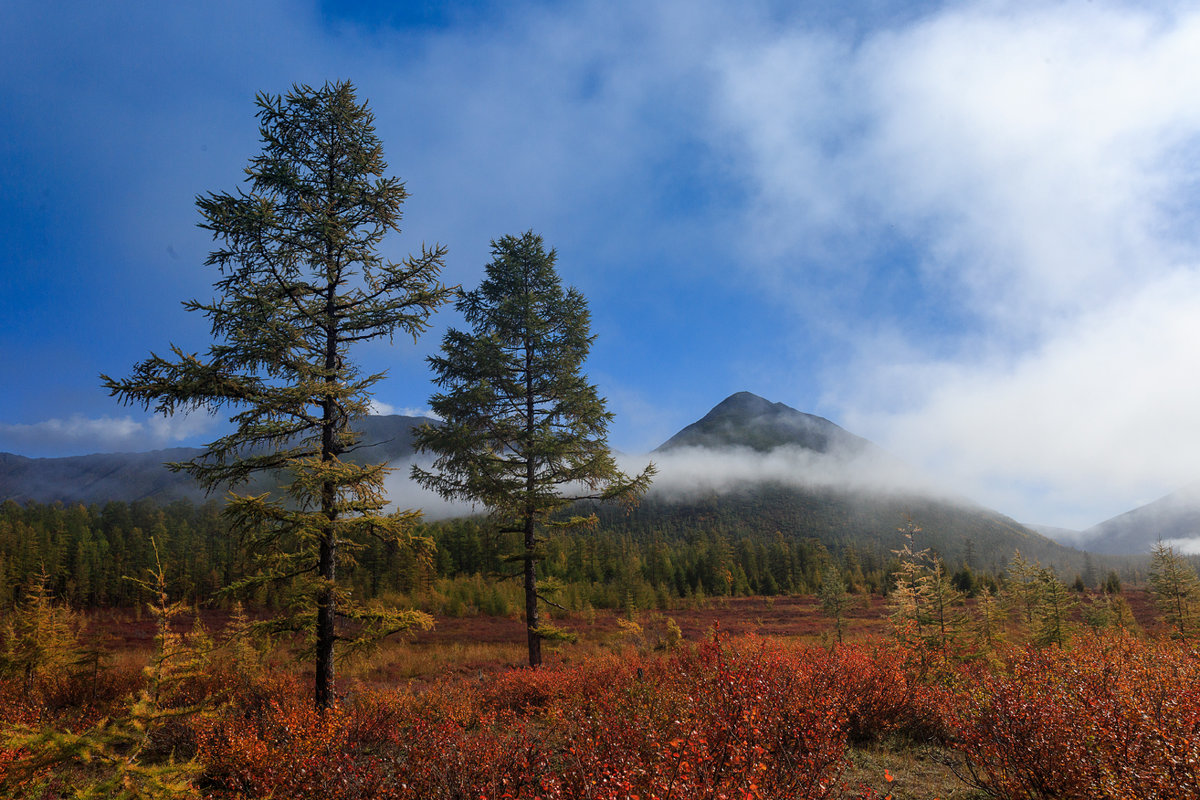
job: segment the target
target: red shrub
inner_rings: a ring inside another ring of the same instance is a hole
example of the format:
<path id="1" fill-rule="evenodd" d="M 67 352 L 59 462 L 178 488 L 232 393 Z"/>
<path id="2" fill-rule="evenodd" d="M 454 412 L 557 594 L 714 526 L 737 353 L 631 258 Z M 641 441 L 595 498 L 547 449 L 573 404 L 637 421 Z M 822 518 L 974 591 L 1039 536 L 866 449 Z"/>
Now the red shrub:
<path id="1" fill-rule="evenodd" d="M 932 682 L 926 670 L 917 668 L 918 661 L 905 647 L 877 645 L 839 648 L 832 656 L 824 674 L 828 677 L 829 691 L 837 696 L 846 719 L 848 737 L 854 742 L 875 741 L 889 735 L 900 735 L 916 741 L 943 740 L 947 734 L 943 721 L 952 695 Z"/>
<path id="2" fill-rule="evenodd" d="M 820 651 L 789 651 L 754 642 L 735 647 L 716 641 L 676 657 L 644 666 L 640 680 L 632 672 L 623 686 L 610 678 L 608 694 L 595 694 L 581 707 L 561 709 L 556 723 L 568 745 L 562 754 L 561 795 L 574 798 L 672 797 L 677 798 L 758 797 L 803 798 L 828 796 L 844 766 L 845 739 L 840 711 L 808 654 Z"/>
<path id="3" fill-rule="evenodd" d="M 1101 640 L 1079 640 L 1069 649 L 1028 650 L 1014 658 L 1007 673 L 978 672 L 974 690 L 963 694 L 956 746 L 965 754 L 980 783 L 1001 796 L 1047 798 L 1150 797 L 1166 800 L 1200 798 L 1200 659 L 1195 651 L 1173 642 L 1144 643 L 1126 636 Z"/>

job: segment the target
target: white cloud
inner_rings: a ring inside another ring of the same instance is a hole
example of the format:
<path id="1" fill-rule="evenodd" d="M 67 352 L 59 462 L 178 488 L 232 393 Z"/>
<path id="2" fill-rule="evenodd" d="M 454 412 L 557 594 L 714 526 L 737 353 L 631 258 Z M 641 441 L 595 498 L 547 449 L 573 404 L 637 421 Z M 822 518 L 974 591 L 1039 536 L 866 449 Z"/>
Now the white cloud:
<path id="1" fill-rule="evenodd" d="M 390 415 L 398 413 L 395 407 L 375 398 L 371 398 L 368 405 L 370 414 L 377 415 Z"/>
<path id="2" fill-rule="evenodd" d="M 385 480 L 385 494 L 389 501 L 391 507 L 398 509 L 420 509 L 427 520 L 437 520 L 485 513 L 485 509 L 476 505 L 460 501 L 449 501 L 442 498 L 437 492 L 424 488 L 411 479 L 410 472 L 413 460 L 395 463 L 391 472 Z M 433 459 L 423 458 L 417 461 L 424 469 L 431 469 Z"/>
<path id="3" fill-rule="evenodd" d="M 849 426 L 984 501 L 1028 520 L 1082 526 L 1175 488 L 1200 476 L 1200 383 L 1192 367 L 1200 362 L 1200 238 L 1196 234 L 1197 151 L 1200 138 L 1200 13 L 1192 7 L 1149 9 L 1112 3 L 1066 3 L 957 5 L 908 25 L 870 33 L 857 43 L 803 30 L 765 33 L 755 47 L 728 47 L 721 53 L 721 90 L 715 112 L 731 156 L 748 177 L 747 249 L 770 287 L 785 287 L 850 341 L 858 356 L 832 369 L 829 396 Z M 907 304 L 862 327 L 837 327 L 857 310 L 830 299 L 866 307 L 898 299 Z M 887 295 L 902 268 L 915 271 L 905 291 Z M 938 317 L 956 317 L 966 329 L 945 328 Z M 888 251 L 899 244 L 909 251 L 911 264 Z"/>
<path id="4" fill-rule="evenodd" d="M 1200 15 L 1174 21 L 1143 13 L 1070 4 L 1015 15 L 987 10 L 950 14 L 876 44 L 864 54 L 867 98 L 876 128 L 864 150 L 869 167 L 880 169 L 882 180 L 871 181 L 871 191 L 882 194 L 879 209 L 918 238 L 927 238 L 935 257 L 925 266 L 962 285 L 967 302 L 1004 323 L 1040 325 L 1042 315 L 1091 309 L 1096 302 L 1108 302 L 1169 265 L 1171 220 L 1163 212 L 1190 168 L 1179 156 L 1200 127 L 1200 108 L 1192 100 L 1200 90 Z"/>
<path id="5" fill-rule="evenodd" d="M 776 481 L 787 486 L 890 493 L 912 491 L 939 495 L 940 490 L 909 466 L 896 461 L 885 454 L 848 458 L 819 453 L 800 447 L 782 446 L 765 453 L 746 448 L 729 448 L 717 450 L 687 447 L 645 455 L 623 455 L 618 459 L 622 470 L 634 475 L 644 469 L 648 461 L 652 461 L 657 470 L 650 490 L 653 494 L 685 497 L 712 492 L 724 492 L 742 485 Z"/>
<path id="6" fill-rule="evenodd" d="M 401 407 L 390 404 L 375 398 L 371 398 L 369 402 L 369 413 L 375 415 L 396 415 L 412 417 L 439 418 L 430 409 L 417 407 Z"/>
<path id="7" fill-rule="evenodd" d="M 167 417 L 155 416 L 140 421 L 129 416 L 88 418 L 76 414 L 66 419 L 51 419 L 29 424 L 0 424 L 0 449 L 33 456 L 49 457 L 87 452 L 140 452 L 193 442 L 215 428 L 217 418 L 198 412 Z"/>
<path id="8" fill-rule="evenodd" d="M 857 393 L 861 403 L 878 411 L 860 413 L 849 422 L 853 429 L 878 431 L 892 450 L 922 463 L 978 498 L 1007 510 L 1014 501 L 1026 504 L 1025 514 L 1072 502 L 1083 513 L 1118 513 L 1186 483 L 1200 472 L 1200 374 L 1187 366 L 1200 362 L 1200 275 L 1184 272 L 1143 288 L 1124 303 L 1100 308 L 1047 337 L 1039 347 L 1016 358 L 985 357 L 974 363 L 875 363 Z M 917 396 L 907 409 L 888 408 L 892 386 L 906 386 Z M 1018 496 L 1034 486 L 1053 487 L 1055 491 L 1038 503 Z M 1075 517 L 1064 521 L 1080 528 L 1100 521 L 1102 517 Z"/>
<path id="9" fill-rule="evenodd" d="M 1200 555 L 1200 538 L 1186 538 L 1182 539 L 1177 539 L 1165 540 L 1163 543 L 1168 546 L 1174 548 L 1177 553 L 1185 555 Z"/>
<path id="10" fill-rule="evenodd" d="M 1200 14 L 1177 18 L 1082 4 L 1060 4 L 1016 13 L 979 5 L 934 16 L 906 28 L 873 34 L 856 48 L 822 33 L 790 32 L 750 46 L 724 49 L 716 113 L 733 155 L 751 179 L 755 200 L 747 216 L 758 252 L 808 271 L 821 261 L 822 247 L 892 230 L 910 238 L 924 251 L 925 280 L 946 282 L 977 309 L 1009 319 L 1031 313 L 1086 308 L 1097 299 L 1110 298 L 1128 284 L 1131 259 L 1164 258 L 1163 234 L 1172 230 L 1169 207 L 1181 180 L 1194 173 L 1186 150 L 1200 126 L 1200 107 L 1191 101 L 1200 90 Z M 872 266 L 841 261 L 835 266 L 840 281 L 848 270 Z"/>

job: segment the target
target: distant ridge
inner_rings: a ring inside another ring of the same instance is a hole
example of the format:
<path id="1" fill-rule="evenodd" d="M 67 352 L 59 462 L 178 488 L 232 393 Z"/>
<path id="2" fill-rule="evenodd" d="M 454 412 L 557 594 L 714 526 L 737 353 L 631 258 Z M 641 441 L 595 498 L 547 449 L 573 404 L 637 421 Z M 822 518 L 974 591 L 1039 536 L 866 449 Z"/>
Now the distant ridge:
<path id="1" fill-rule="evenodd" d="M 653 487 L 638 510 L 600 508 L 602 524 L 640 536 L 711 534 L 719 531 L 733 536 L 817 539 L 836 554 L 853 545 L 862 556 L 884 561 L 903 543 L 897 530 L 910 519 L 922 529 L 919 546 L 933 547 L 952 564 L 968 562 L 977 567 L 1001 568 L 1017 547 L 1027 556 L 1073 570 L 1082 569 L 1083 553 L 1057 544 L 997 512 L 931 492 L 911 488 L 877 491 L 840 485 L 836 480 L 808 486 L 791 475 L 760 475 L 756 480 L 726 484 L 728 489 L 676 492 L 665 489 L 667 473 L 660 473 L 660 488 Z M 912 469 L 867 440 L 846 431 L 830 421 L 747 392 L 737 392 L 659 446 L 661 468 L 677 457 L 680 463 L 708 460 L 719 470 L 737 460 L 792 458 L 835 474 L 862 474 L 882 465 L 902 473 Z M 203 499 L 204 495 L 187 474 L 168 472 L 162 462 L 187 460 L 203 452 L 193 447 L 148 452 L 37 459 L 0 453 L 0 500 L 94 504 L 112 501 Z M 347 457 L 357 461 L 401 463 L 412 456 L 413 427 L 436 420 L 399 416 L 370 416 L 362 420 L 363 443 Z"/>
<path id="2" fill-rule="evenodd" d="M 1081 545 L 1092 552 L 1108 554 L 1143 554 L 1148 552 L 1158 540 L 1171 541 L 1200 539 L 1200 484 L 1193 484 L 1149 503 L 1109 519 L 1083 531 L 1080 535 Z"/>
<path id="3" fill-rule="evenodd" d="M 187 461 L 205 452 L 199 448 L 174 448 L 136 453 L 113 453 L 57 458 L 32 458 L 0 452 L 0 500 L 75 503 L 87 504 L 120 501 L 153 500 L 163 502 L 181 499 L 202 501 L 206 494 L 188 474 L 168 471 L 164 463 Z M 361 444 L 346 457 L 358 462 L 399 461 L 408 458 L 413 452 L 413 428 L 425 423 L 437 423 L 430 418 L 393 415 L 364 417 L 359 427 L 363 435 Z"/>
<path id="4" fill-rule="evenodd" d="M 197 448 L 172 448 L 138 453 L 115 453 L 53 458 L 30 458 L 8 453 L 0 453 L 0 500 L 13 500 L 19 503 L 31 501 L 93 504 L 117 500 L 130 502 L 147 499 L 166 501 L 185 499 L 196 501 L 203 499 L 204 493 L 188 475 L 169 471 L 164 463 L 190 460 L 204 451 Z"/>
<path id="5" fill-rule="evenodd" d="M 769 401 L 753 393 L 742 391 L 729 396 L 696 422 L 688 425 L 657 448 L 655 452 L 663 452 L 685 447 L 717 448 L 746 447 L 759 452 L 767 452 L 781 446 L 797 446 L 822 454 L 834 453 L 854 457 L 878 449 L 867 440 L 851 434 L 825 418 L 801 412 L 782 403 Z"/>

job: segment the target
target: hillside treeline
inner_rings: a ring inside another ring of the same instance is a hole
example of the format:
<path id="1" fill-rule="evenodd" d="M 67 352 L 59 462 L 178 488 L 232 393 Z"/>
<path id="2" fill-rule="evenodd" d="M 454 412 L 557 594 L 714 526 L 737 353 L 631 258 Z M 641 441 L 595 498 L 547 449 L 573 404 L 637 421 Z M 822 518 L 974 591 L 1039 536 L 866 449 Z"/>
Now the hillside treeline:
<path id="1" fill-rule="evenodd" d="M 886 593 L 897 562 L 886 541 L 872 546 L 844 537 L 827 545 L 817 538 L 745 524 L 743 515 L 726 512 L 726 504 L 695 505 L 690 512 L 671 514 L 652 503 L 633 516 L 606 515 L 596 529 L 569 529 L 553 535 L 543 546 L 539 567 L 553 600 L 568 608 L 667 608 L 686 598 L 814 593 L 820 588 L 823 571 L 835 566 L 850 592 Z M 0 503 L 0 607 L 10 607 L 39 574 L 49 575 L 51 594 L 79 607 L 135 605 L 140 590 L 129 578 L 144 578 L 155 563 L 155 548 L 166 570 L 173 595 L 194 602 L 210 602 L 241 573 L 241 549 L 215 501 L 199 505 L 183 500 L 163 505 L 149 500 L 88 505 Z M 353 555 L 357 563 L 342 571 L 351 589 L 362 598 L 403 595 L 408 601 L 442 613 L 509 613 L 519 608 L 516 583 L 503 580 L 521 567 L 507 556 L 520 550 L 513 537 L 496 534 L 483 518 L 466 518 L 423 524 L 418 532 L 433 545 L 425 550 L 373 545 Z M 954 558 L 946 556 L 946 568 L 963 591 L 993 582 L 999 574 L 979 555 L 973 540 L 967 539 Z M 269 607 L 275 598 L 266 589 L 250 601 Z M 1085 580 L 1091 586 L 1104 578 L 1098 569 Z M 1122 578 L 1137 580 L 1138 576 L 1123 571 Z"/>
<path id="2" fill-rule="evenodd" d="M 46 572 L 53 595 L 80 607 L 133 605 L 145 597 L 131 578 L 144 579 L 155 563 L 155 548 L 168 573 L 174 593 L 189 600 L 205 600 L 231 581 L 235 573 L 237 544 L 228 534 L 228 525 L 217 502 L 198 505 L 182 500 L 163 505 L 150 501 L 104 503 L 91 506 L 31 503 L 22 506 L 10 500 L 0 504 L 0 605 L 10 606 L 40 573 Z"/>

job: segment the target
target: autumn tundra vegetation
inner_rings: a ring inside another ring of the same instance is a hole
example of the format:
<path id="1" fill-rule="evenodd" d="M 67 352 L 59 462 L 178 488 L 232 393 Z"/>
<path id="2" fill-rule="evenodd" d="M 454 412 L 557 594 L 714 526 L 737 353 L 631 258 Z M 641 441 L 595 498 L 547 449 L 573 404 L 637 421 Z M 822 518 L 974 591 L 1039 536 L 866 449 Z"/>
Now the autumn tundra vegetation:
<path id="1" fill-rule="evenodd" d="M 903 546 L 886 555 L 777 534 L 764 540 L 698 524 L 679 538 L 598 529 L 597 503 L 636 504 L 655 472 L 623 475 L 606 445 L 609 411 L 580 370 L 592 339 L 583 296 L 559 284 L 554 254 L 534 232 L 497 238 L 485 280 L 475 292 L 442 286 L 440 246 L 393 264 L 375 252 L 384 235 L 398 231 L 404 186 L 388 176 L 369 111 L 346 82 L 258 98 L 264 151 L 247 167 L 248 189 L 200 197 L 202 224 L 220 244 L 208 261 L 220 271 L 214 301 L 187 305 L 210 319 L 214 343 L 206 354 L 150 355 L 126 379 L 102 378 L 116 398 L 165 413 L 194 408 L 230 411 L 234 430 L 193 461 L 174 465 L 226 498 L 209 503 L 0 506 L 0 793 L 20 798 L 408 798 L 417 799 L 588 798 L 1193 798 L 1200 797 L 1200 581 L 1188 559 L 1160 543 L 1142 586 L 1123 585 L 1116 571 L 1065 584 L 1055 570 L 1014 552 L 998 570 L 951 563 L 923 543 L 920 518 L 899 520 Z M 387 466 L 352 460 L 378 375 L 364 374 L 353 356 L 362 341 L 423 333 L 434 310 L 454 296 L 470 331 L 450 331 L 432 364 L 442 425 L 421 430 L 417 445 L 435 458 L 413 477 L 446 496 L 478 502 L 486 516 L 435 523 L 389 507 L 382 488 Z"/>
<path id="2" fill-rule="evenodd" d="M 1165 547 L 1155 554 L 1154 574 L 1180 576 L 1180 583 L 1139 591 L 1071 591 L 1037 563 L 970 600 L 952 587 L 934 557 L 918 550 L 906 555 L 888 598 L 858 596 L 836 606 L 826 582 L 820 596 L 730 599 L 712 598 L 667 612 L 645 610 L 563 615 L 560 624 L 580 633 L 574 645 L 555 640 L 547 662 L 535 670 L 522 665 L 524 630 L 517 624 L 489 648 L 478 633 L 513 621 L 503 617 L 445 619 L 447 627 L 477 641 L 396 642 L 347 664 L 334 702 L 322 710 L 294 656 L 304 643 L 295 637 L 269 638 L 240 605 L 219 616 L 171 599 L 162 568 L 138 585 L 148 605 L 142 618 L 76 611 L 50 596 L 48 575 L 37 576 L 4 620 L 1 691 L 4 724 L 0 782 L 8 797 L 675 798 L 1000 797 L 1004 798 L 1195 797 L 1200 793 L 1200 655 L 1197 651 L 1196 577 L 1185 560 Z M 756 635 L 779 616 L 810 623 L 805 635 Z M 402 672 L 415 661 L 424 664 L 422 672 Z"/>

